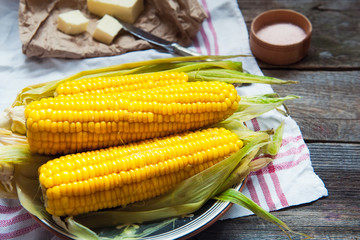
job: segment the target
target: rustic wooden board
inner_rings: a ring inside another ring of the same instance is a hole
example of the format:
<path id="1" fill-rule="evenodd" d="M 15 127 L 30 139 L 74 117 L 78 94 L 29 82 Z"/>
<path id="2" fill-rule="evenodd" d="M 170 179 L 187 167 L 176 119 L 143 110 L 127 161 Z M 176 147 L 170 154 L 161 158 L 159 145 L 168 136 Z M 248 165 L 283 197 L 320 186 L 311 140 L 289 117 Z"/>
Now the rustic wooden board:
<path id="1" fill-rule="evenodd" d="M 250 28 L 251 21 L 259 14 L 267 10 L 279 8 L 285 8 L 295 10 L 307 16 L 312 23 L 313 27 L 313 31 L 310 49 L 307 57 L 299 63 L 288 66 L 282 66 L 282 68 L 305 69 L 340 69 L 344 68 L 357 69 L 360 67 L 360 27 L 358 23 L 360 22 L 360 0 L 327 1 L 315 0 L 300 0 L 296 1 L 286 0 L 259 0 L 255 1 L 249 0 L 238 0 L 238 4 L 242 12 L 248 26 Z M 279 68 L 275 66 L 259 63 L 262 68 Z"/>
<path id="2" fill-rule="evenodd" d="M 321 141 L 359 142 L 360 142 L 360 96 L 359 92 L 360 86 L 360 71 L 299 71 L 277 70 L 264 70 L 264 75 L 287 79 L 297 80 L 300 83 L 292 85 L 273 85 L 273 90 L 281 95 L 286 95 L 293 94 L 301 96 L 303 98 L 292 101 L 286 103 L 290 111 L 291 116 L 296 120 L 299 125 L 306 140 L 312 141 L 316 140 Z"/>
<path id="3" fill-rule="evenodd" d="M 355 236 L 360 236 L 360 198 L 357 196 L 360 191 L 360 177 L 359 179 L 360 166 L 358 160 L 360 153 L 360 144 L 312 143 L 308 144 L 314 169 L 314 170 L 324 182 L 329 192 L 329 196 L 318 200 L 314 202 L 277 211 L 272 213 L 282 220 L 295 231 L 305 233 L 310 235 L 317 239 L 359 239 Z M 261 219 L 255 216 L 250 216 L 231 220 L 219 221 L 205 231 L 192 238 L 192 240 L 233 239 L 286 239 L 286 237 L 276 226 Z M 294 239 L 300 239 L 300 238 L 294 235 Z"/>

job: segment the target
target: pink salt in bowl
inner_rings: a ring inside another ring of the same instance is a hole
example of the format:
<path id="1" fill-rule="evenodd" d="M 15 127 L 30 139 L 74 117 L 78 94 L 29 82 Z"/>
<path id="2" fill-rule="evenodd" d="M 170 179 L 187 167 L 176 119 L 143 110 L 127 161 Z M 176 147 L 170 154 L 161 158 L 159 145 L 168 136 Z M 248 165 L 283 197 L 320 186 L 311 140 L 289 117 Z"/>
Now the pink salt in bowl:
<path id="1" fill-rule="evenodd" d="M 306 56 L 309 48 L 312 31 L 312 26 L 310 21 L 303 15 L 292 10 L 281 9 L 267 11 L 259 15 L 252 21 L 250 33 L 250 47 L 254 56 L 258 59 L 266 63 L 276 65 L 286 65 L 298 62 Z"/>

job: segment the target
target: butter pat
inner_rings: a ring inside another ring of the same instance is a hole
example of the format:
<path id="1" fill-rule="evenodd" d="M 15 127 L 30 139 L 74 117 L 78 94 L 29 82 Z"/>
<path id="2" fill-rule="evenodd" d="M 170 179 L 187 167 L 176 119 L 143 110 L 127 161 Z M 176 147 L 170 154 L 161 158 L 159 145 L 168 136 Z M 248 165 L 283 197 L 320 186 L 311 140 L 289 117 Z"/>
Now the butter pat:
<path id="1" fill-rule="evenodd" d="M 97 23 L 96 28 L 93 34 L 93 38 L 101 42 L 108 44 L 110 44 L 121 29 L 122 25 L 114 18 L 113 17 L 106 14 Z"/>
<path id="2" fill-rule="evenodd" d="M 79 34 L 86 31 L 87 29 L 88 24 L 89 20 L 78 10 L 74 10 L 67 12 L 58 15 L 58 23 L 57 28 L 63 32 L 67 34 L 74 35 Z"/>
<path id="3" fill-rule="evenodd" d="M 113 16 L 120 20 L 131 23 L 135 22 L 138 17 L 144 8 L 143 0 L 87 0 L 88 10 L 92 13 L 99 16 L 103 16 L 106 14 Z"/>

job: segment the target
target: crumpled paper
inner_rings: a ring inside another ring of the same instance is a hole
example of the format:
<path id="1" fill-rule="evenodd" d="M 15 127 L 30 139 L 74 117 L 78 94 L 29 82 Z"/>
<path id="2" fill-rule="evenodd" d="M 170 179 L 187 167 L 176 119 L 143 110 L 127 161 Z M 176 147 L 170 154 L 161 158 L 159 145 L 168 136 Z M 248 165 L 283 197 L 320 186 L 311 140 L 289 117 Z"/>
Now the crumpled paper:
<path id="1" fill-rule="evenodd" d="M 53 0 L 49 1 L 37 0 L 20 0 L 19 11 L 19 31 L 23 53 L 29 57 L 40 57 L 73 58 L 75 59 L 119 55 L 127 52 L 148 49 L 153 46 L 147 42 L 136 38 L 123 30 L 116 36 L 112 44 L 108 45 L 97 41 L 91 37 L 96 25 L 96 21 L 101 18 L 89 12 L 86 4 L 86 0 Z M 187 47 L 200 28 L 203 21 L 207 16 L 201 5 L 195 0 L 144 0 L 144 10 L 140 15 L 134 25 L 157 36 L 172 42 L 176 42 Z M 88 31 L 79 35 L 71 36 L 57 30 L 57 18 L 60 13 L 78 9 L 90 20 L 88 27 Z"/>

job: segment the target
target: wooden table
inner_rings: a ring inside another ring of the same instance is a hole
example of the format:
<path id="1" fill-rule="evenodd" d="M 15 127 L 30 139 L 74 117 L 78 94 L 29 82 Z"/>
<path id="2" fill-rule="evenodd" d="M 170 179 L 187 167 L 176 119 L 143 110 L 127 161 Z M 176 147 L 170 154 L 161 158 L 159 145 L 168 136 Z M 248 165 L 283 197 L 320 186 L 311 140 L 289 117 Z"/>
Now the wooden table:
<path id="1" fill-rule="evenodd" d="M 286 8 L 301 12 L 309 18 L 313 26 L 313 32 L 310 50 L 308 56 L 299 63 L 288 66 L 273 66 L 258 62 L 265 75 L 286 79 L 298 80 L 299 84 L 288 86 L 273 86 L 274 91 L 282 95 L 294 94 L 302 96 L 300 100 L 292 101 L 287 104 L 292 116 L 299 125 L 309 149 L 314 170 L 324 182 L 329 192 L 329 196 L 311 203 L 274 212 L 272 213 L 289 225 L 293 230 L 311 235 L 316 239 L 360 239 L 360 87 L 360 0 L 331 1 L 309 0 L 294 1 L 286 0 L 238 0 L 239 5 L 249 28 L 253 18 L 264 11 L 279 8 Z M 204 231 L 191 238 L 192 240 L 231 239 L 286 239 L 285 235 L 275 226 L 255 216 L 251 216 L 232 220 L 219 221 Z M 293 237 L 298 240 L 298 235 Z"/>

